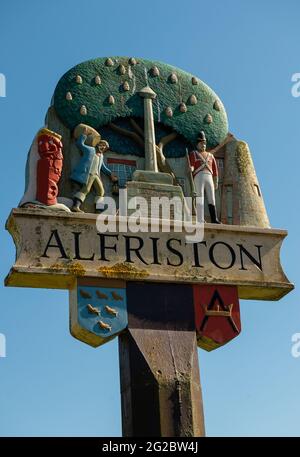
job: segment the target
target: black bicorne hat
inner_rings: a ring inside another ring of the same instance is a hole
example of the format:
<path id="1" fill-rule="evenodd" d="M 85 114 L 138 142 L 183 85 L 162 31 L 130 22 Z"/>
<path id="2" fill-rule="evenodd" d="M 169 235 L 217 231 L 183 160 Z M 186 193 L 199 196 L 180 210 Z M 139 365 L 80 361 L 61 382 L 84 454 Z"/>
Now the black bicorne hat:
<path id="1" fill-rule="evenodd" d="M 200 131 L 199 135 L 198 135 L 197 139 L 198 143 L 200 141 L 206 141 L 205 131 L 204 133 L 204 131 Z"/>

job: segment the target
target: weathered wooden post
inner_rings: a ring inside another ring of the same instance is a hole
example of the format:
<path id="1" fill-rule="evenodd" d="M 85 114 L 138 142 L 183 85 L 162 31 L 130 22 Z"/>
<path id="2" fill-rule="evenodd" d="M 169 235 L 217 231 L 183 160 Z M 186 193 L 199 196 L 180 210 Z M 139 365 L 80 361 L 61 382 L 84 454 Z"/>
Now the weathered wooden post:
<path id="1" fill-rule="evenodd" d="M 70 331 L 74 337 L 96 348 L 118 336 L 119 343 L 123 436 L 191 437 L 204 435 L 204 420 L 197 351 L 197 346 L 209 351 L 220 347 L 239 335 L 241 329 L 239 299 L 277 300 L 293 289 L 280 266 L 280 250 L 286 231 L 271 228 L 248 146 L 229 134 L 226 112 L 217 95 L 197 78 L 177 68 L 161 63 L 125 58 L 97 58 L 76 66 L 63 76 L 55 89 L 53 103 L 47 112 L 46 125 L 35 137 L 28 156 L 26 171 L 26 190 L 18 207 L 12 210 L 6 225 L 16 244 L 16 260 L 5 281 L 6 286 L 61 288 L 70 290 Z M 191 236 L 194 221 L 183 220 L 180 231 L 172 210 L 168 219 L 158 215 L 157 227 L 153 229 L 151 213 L 142 222 L 130 213 L 126 218 L 118 216 L 118 198 L 115 191 L 117 177 L 120 190 L 126 185 L 128 197 L 142 197 L 145 210 L 170 203 L 177 196 L 179 203 L 205 188 L 211 220 L 206 207 L 204 237 Z M 45 173 L 38 164 L 41 150 L 49 172 Z M 108 207 L 101 215 L 95 204 L 100 200 Z M 145 88 L 145 68 L 150 84 Z"/>
<path id="2" fill-rule="evenodd" d="M 204 436 L 204 420 L 198 360 L 192 288 L 184 284 L 161 284 L 132 282 L 127 286 L 128 306 L 128 330 L 119 336 L 123 436 L 160 436 L 171 437 Z"/>

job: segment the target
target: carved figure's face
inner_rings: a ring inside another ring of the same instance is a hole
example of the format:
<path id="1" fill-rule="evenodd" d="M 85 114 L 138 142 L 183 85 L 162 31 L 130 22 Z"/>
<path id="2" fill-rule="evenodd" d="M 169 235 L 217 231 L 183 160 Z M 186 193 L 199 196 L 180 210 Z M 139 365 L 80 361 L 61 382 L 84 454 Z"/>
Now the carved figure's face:
<path id="1" fill-rule="evenodd" d="M 104 154 L 109 148 L 106 142 L 100 142 L 99 144 L 98 142 L 97 148 L 97 152 L 100 153 Z"/>
<path id="2" fill-rule="evenodd" d="M 61 154 L 62 150 L 62 142 L 57 138 L 50 135 L 45 134 L 38 137 L 38 147 L 39 153 L 43 154 L 51 152 L 55 153 L 56 156 Z"/>
<path id="3" fill-rule="evenodd" d="M 197 150 L 201 152 L 204 152 L 206 149 L 206 141 L 204 140 L 202 140 L 198 142 L 197 145 Z"/>

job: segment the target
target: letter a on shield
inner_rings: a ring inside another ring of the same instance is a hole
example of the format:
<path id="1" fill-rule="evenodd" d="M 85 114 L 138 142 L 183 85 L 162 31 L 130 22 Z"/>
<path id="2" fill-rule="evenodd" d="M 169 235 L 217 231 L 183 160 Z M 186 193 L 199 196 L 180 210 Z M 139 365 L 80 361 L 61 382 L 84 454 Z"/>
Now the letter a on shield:
<path id="1" fill-rule="evenodd" d="M 241 324 L 238 291 L 236 286 L 202 285 L 193 285 L 193 292 L 198 346 L 208 351 L 215 349 L 225 344 L 237 336 L 241 331 Z"/>

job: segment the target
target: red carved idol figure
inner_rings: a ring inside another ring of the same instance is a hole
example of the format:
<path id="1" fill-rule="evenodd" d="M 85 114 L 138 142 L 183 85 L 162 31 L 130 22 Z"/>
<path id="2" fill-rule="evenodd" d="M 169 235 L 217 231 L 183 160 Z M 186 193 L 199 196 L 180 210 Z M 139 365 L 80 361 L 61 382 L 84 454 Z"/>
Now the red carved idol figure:
<path id="1" fill-rule="evenodd" d="M 57 203 L 58 187 L 58 182 L 61 176 L 62 170 L 63 160 L 61 136 L 45 128 L 39 132 L 38 139 L 38 151 L 40 158 L 37 164 L 37 184 L 36 199 L 40 202 L 46 205 L 53 205 Z"/>

